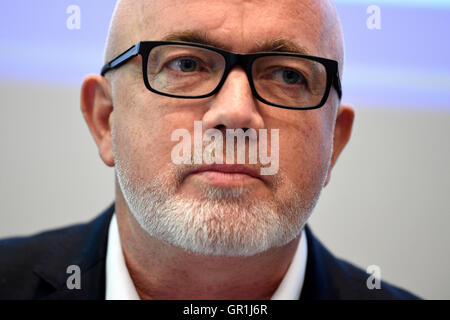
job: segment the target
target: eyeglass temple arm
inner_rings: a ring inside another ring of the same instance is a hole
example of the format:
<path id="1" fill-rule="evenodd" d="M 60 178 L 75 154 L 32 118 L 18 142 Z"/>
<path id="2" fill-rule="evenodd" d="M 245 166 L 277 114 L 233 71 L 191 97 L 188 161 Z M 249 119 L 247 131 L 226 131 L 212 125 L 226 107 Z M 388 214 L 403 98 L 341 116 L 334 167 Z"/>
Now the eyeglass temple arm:
<path id="1" fill-rule="evenodd" d="M 139 51 L 140 44 L 138 44 L 131 47 L 127 50 L 106 64 L 102 67 L 101 71 L 101 75 L 104 76 L 105 73 L 112 69 L 116 68 L 138 55 L 140 50 Z"/>
<path id="2" fill-rule="evenodd" d="M 336 71 L 334 78 L 333 83 L 337 91 L 338 95 L 341 100 L 342 97 L 342 87 L 340 79 L 339 71 Z"/>

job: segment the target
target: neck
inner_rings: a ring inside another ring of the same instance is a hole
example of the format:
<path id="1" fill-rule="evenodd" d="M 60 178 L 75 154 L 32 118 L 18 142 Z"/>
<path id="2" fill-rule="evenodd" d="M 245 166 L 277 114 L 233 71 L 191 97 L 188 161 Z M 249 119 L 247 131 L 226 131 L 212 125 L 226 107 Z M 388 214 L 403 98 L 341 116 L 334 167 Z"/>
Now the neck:
<path id="1" fill-rule="evenodd" d="M 121 244 L 128 270 L 141 299 L 212 299 L 216 300 L 227 299 L 253 299 L 257 300 L 270 299 L 282 280 L 294 256 L 300 236 L 284 246 L 271 249 L 258 255 L 247 257 L 236 257 L 210 256 L 194 254 L 160 241 L 150 236 L 142 229 L 128 209 L 123 198 L 116 201 L 116 213 L 120 234 Z"/>

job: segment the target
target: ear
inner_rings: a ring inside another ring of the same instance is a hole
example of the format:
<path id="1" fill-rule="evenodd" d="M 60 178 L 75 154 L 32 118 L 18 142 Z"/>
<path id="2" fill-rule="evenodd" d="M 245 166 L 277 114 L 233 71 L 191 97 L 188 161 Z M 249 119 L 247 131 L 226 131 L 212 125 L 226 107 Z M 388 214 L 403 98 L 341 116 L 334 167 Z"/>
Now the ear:
<path id="1" fill-rule="evenodd" d="M 339 156 L 349 140 L 351 135 L 354 118 L 354 111 L 352 107 L 347 105 L 341 105 L 337 112 L 334 134 L 334 141 L 332 157 L 326 180 L 324 186 L 326 186 L 329 182 L 332 170 Z"/>
<path id="2" fill-rule="evenodd" d="M 111 167 L 114 166 L 114 159 L 112 150 L 110 121 L 112 120 L 113 111 L 113 107 L 111 95 L 111 88 L 109 83 L 104 77 L 97 75 L 88 75 L 82 84 L 81 93 L 81 108 L 84 118 L 97 145 L 100 157 L 106 165 Z"/>

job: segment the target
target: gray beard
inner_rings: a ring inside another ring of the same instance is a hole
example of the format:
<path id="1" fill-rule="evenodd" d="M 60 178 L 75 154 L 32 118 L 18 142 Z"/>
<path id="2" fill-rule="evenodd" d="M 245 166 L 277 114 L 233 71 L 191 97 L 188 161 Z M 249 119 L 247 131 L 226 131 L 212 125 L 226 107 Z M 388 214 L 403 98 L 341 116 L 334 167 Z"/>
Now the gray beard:
<path id="1" fill-rule="evenodd" d="M 120 188 L 128 207 L 139 224 L 151 237 L 196 254 L 220 256 L 252 256 L 263 252 L 271 248 L 284 246 L 299 235 L 317 201 L 319 194 L 315 198 L 313 203 L 306 203 L 301 197 L 302 192 L 294 188 L 293 184 L 286 179 L 282 179 L 283 184 L 290 183 L 289 188 L 292 192 L 291 197 L 282 203 L 274 200 L 252 200 L 247 189 L 243 188 L 222 188 L 207 186 L 202 187 L 204 197 L 195 200 L 175 193 L 181 183 L 180 175 L 175 172 L 165 175 L 159 175 L 150 183 L 146 183 L 137 179 L 132 179 L 131 171 L 127 168 L 122 166 L 116 156 L 116 173 Z"/>

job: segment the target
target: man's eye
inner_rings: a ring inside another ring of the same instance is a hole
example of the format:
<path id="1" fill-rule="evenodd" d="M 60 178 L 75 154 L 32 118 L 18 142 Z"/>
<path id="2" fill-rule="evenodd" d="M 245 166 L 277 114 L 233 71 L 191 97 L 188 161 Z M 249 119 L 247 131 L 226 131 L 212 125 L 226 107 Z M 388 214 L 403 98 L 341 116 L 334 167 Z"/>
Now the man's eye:
<path id="1" fill-rule="evenodd" d="M 275 80 L 281 81 L 289 85 L 302 84 L 306 83 L 306 80 L 302 73 L 299 72 L 291 69 L 281 69 L 274 72 L 273 76 Z"/>
<path id="2" fill-rule="evenodd" d="M 197 70 L 198 68 L 198 62 L 191 58 L 180 58 L 178 59 L 172 60 L 168 65 L 169 68 L 176 71 L 187 72 L 192 72 Z"/>

